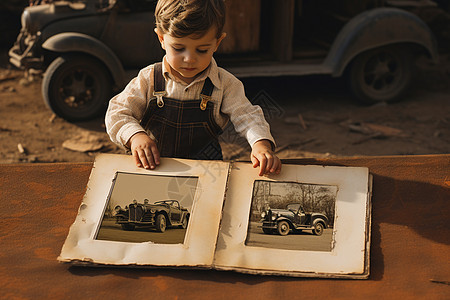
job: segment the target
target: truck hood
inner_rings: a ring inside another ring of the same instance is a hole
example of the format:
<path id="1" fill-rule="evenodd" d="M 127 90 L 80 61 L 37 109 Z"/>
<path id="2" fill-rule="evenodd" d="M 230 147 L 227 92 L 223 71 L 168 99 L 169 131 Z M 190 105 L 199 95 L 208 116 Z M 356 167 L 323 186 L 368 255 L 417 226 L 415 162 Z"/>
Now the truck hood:
<path id="1" fill-rule="evenodd" d="M 49 24 L 57 20 L 76 17 L 84 15 L 95 14 L 95 9 L 89 5 L 84 3 L 74 3 L 66 1 L 58 1 L 50 4 L 45 4 L 27 7 L 23 11 L 21 19 L 22 27 L 26 29 L 31 34 L 35 34 Z"/>
<path id="2" fill-rule="evenodd" d="M 291 211 L 284 209 L 271 209 L 272 213 L 272 215 L 278 215 L 287 217 L 290 216 L 294 217 L 294 213 Z M 320 217 L 326 219 L 324 220 L 328 220 L 328 219 L 325 215 L 321 213 L 317 213 L 305 212 L 306 215 L 310 215 L 313 217 Z"/>
<path id="3" fill-rule="evenodd" d="M 294 214 L 294 213 L 288 210 L 284 209 L 271 209 L 272 213 L 272 215 L 289 216 L 293 216 Z"/>

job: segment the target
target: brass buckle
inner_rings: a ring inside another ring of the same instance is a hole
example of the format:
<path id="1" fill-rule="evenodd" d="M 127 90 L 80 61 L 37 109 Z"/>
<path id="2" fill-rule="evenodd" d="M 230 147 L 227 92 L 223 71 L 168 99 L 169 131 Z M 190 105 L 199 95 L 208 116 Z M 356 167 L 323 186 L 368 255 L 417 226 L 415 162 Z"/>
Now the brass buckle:
<path id="1" fill-rule="evenodd" d="M 209 96 L 201 94 L 201 96 L 200 94 L 202 101 L 201 99 L 200 108 L 201 110 L 205 110 L 207 106 L 207 102 L 210 101 L 211 101 L 211 96 Z"/>
<path id="2" fill-rule="evenodd" d="M 167 92 L 163 91 L 158 92 L 154 91 L 153 94 L 157 99 L 157 105 L 160 109 L 161 108 L 164 106 L 164 102 L 163 97 L 167 94 L 165 93 Z"/>

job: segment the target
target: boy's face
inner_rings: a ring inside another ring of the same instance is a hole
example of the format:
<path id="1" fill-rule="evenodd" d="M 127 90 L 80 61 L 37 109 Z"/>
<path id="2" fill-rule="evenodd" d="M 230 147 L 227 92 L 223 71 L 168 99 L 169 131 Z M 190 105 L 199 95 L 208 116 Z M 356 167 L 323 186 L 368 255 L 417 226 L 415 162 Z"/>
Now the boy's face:
<path id="1" fill-rule="evenodd" d="M 201 37 L 189 35 L 189 36 L 179 38 L 171 36 L 168 34 L 163 34 L 156 29 L 156 33 L 157 33 L 163 49 L 166 51 L 166 59 L 172 69 L 173 74 L 178 78 L 189 84 L 194 80 L 196 76 L 207 68 L 211 62 L 211 58 L 225 36 L 224 32 L 220 38 L 216 38 L 216 32 L 215 28 L 211 28 L 206 34 Z"/>

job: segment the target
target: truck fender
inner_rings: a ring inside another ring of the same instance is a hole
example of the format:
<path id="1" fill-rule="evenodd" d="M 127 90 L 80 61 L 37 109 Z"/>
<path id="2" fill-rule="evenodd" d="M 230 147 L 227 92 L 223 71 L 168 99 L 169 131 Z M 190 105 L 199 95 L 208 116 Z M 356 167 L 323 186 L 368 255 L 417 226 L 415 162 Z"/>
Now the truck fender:
<path id="1" fill-rule="evenodd" d="M 327 221 L 326 221 L 323 219 L 318 217 L 313 220 L 311 225 L 313 226 L 317 223 L 322 223 L 326 229 L 327 225 Z"/>
<path id="2" fill-rule="evenodd" d="M 383 7 L 366 11 L 352 18 L 340 31 L 335 39 L 323 64 L 327 66 L 332 70 L 332 76 L 337 77 L 342 75 L 347 65 L 359 54 L 365 51 L 390 44 L 409 43 L 420 45 L 425 49 L 429 57 L 436 63 L 438 59 L 437 43 L 433 34 L 427 25 L 419 18 L 415 15 L 407 11 L 395 8 L 387 8 Z"/>
<path id="3" fill-rule="evenodd" d="M 110 48 L 99 40 L 85 34 L 74 32 L 65 32 L 52 36 L 43 43 L 42 48 L 55 52 L 78 52 L 90 54 L 103 62 L 110 72 L 115 83 L 119 88 L 123 88 L 126 84 L 125 79 L 125 72 L 120 61 Z"/>
<path id="4" fill-rule="evenodd" d="M 288 222 L 290 227 L 292 228 L 293 226 L 293 224 L 291 220 L 285 217 L 280 217 L 276 219 L 276 221 L 277 225 L 280 221 L 286 221 Z"/>

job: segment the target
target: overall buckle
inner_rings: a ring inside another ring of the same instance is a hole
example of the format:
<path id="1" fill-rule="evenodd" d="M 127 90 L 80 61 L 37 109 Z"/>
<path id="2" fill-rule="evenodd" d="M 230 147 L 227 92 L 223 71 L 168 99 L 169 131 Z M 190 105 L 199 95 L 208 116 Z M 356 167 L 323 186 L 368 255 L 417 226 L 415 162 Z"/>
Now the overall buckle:
<path id="1" fill-rule="evenodd" d="M 157 105 L 160 109 L 161 108 L 164 106 L 164 102 L 163 98 L 166 94 L 166 92 L 164 91 L 158 91 L 160 92 L 154 91 L 153 94 L 157 99 Z"/>
<path id="2" fill-rule="evenodd" d="M 210 101 L 211 101 L 211 96 L 209 96 L 201 94 L 201 96 L 200 94 L 202 101 L 201 99 L 200 108 L 201 110 L 205 110 L 207 106 L 207 102 Z"/>

